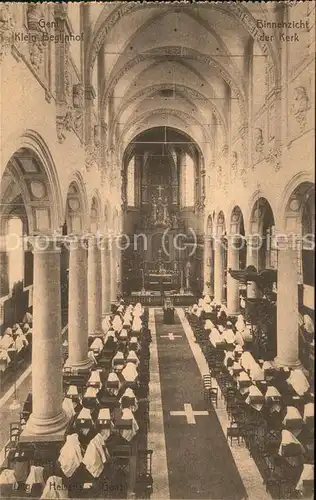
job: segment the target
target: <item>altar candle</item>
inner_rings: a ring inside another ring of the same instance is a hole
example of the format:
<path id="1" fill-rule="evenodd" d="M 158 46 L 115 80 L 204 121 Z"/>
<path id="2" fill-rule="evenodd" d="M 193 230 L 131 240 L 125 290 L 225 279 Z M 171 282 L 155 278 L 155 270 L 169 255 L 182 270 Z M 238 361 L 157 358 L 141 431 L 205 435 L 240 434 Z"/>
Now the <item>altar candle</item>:
<path id="1" fill-rule="evenodd" d="M 180 276 L 181 282 L 180 286 L 181 286 L 182 289 L 183 287 L 183 270 L 181 270 Z"/>
<path id="2" fill-rule="evenodd" d="M 142 285 L 144 288 L 144 273 L 143 269 L 141 269 L 142 279 Z"/>

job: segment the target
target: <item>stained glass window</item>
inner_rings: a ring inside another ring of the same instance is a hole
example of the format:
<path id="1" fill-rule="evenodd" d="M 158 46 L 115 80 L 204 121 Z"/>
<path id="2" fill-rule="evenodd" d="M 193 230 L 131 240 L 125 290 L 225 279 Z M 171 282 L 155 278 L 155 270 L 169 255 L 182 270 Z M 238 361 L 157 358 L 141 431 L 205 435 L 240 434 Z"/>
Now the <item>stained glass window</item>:
<path id="1" fill-rule="evenodd" d="M 128 206 L 135 206 L 135 157 L 133 156 L 129 163 L 127 171 L 127 202 Z"/>
<path id="2" fill-rule="evenodd" d="M 194 166 L 194 162 L 192 158 L 186 153 L 182 167 L 181 178 L 181 193 L 182 207 L 189 207 L 194 206 L 194 193 L 195 185 Z"/>

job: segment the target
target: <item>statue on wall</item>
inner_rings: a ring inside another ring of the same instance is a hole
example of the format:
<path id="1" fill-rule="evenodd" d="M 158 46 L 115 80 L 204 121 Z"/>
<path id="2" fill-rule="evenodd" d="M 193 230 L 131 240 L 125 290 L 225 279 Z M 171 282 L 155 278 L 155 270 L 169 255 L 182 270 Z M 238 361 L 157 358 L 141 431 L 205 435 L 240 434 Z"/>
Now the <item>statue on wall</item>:
<path id="1" fill-rule="evenodd" d="M 309 108 L 309 99 L 306 88 L 302 86 L 299 86 L 294 89 L 293 102 L 292 106 L 291 111 L 297 122 L 299 123 L 301 130 L 303 130 L 306 124 L 306 118 L 307 112 Z"/>
<path id="2" fill-rule="evenodd" d="M 94 142 L 95 146 L 100 146 L 101 142 L 100 126 L 98 124 L 94 126 Z"/>
<path id="3" fill-rule="evenodd" d="M 73 85 L 73 104 L 74 108 L 83 108 L 83 87 L 81 83 Z"/>
<path id="4" fill-rule="evenodd" d="M 255 152 L 261 155 L 263 152 L 264 145 L 263 132 L 261 128 L 255 128 L 255 132 L 254 136 L 255 140 Z"/>
<path id="5" fill-rule="evenodd" d="M 0 48 L 0 62 L 2 61 L 8 50 L 11 45 L 12 40 L 14 31 L 14 21 L 9 5 L 3 3 L 0 7 L 0 41 L 1 39 Z"/>
<path id="6" fill-rule="evenodd" d="M 168 197 L 162 195 L 163 188 L 160 184 L 157 189 L 159 195 L 153 195 L 152 199 L 151 218 L 151 225 L 154 227 L 170 227 L 171 223 L 168 211 Z"/>
<path id="7" fill-rule="evenodd" d="M 27 6 L 26 19 L 27 17 L 27 26 L 30 31 L 44 31 L 44 29 L 40 27 L 39 22 L 40 20 L 45 19 L 44 11 L 43 9 L 43 5 L 40 3 L 32 3 Z"/>
<path id="8" fill-rule="evenodd" d="M 232 158 L 231 169 L 234 175 L 237 173 L 238 163 L 238 155 L 236 151 L 233 151 L 232 156 Z"/>

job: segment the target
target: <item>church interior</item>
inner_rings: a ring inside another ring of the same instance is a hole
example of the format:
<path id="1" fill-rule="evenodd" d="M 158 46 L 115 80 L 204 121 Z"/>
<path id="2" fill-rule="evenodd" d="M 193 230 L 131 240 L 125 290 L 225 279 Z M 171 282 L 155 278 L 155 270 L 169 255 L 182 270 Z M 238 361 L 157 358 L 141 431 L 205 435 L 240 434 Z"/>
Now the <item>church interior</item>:
<path id="1" fill-rule="evenodd" d="M 4 498 L 130 498 L 238 500 L 313 498 L 314 486 L 314 370 L 315 98 L 315 2 L 120 2 L 36 3 L 2 3 L 0 7 L 1 127 L 0 218 L 0 496 Z"/>

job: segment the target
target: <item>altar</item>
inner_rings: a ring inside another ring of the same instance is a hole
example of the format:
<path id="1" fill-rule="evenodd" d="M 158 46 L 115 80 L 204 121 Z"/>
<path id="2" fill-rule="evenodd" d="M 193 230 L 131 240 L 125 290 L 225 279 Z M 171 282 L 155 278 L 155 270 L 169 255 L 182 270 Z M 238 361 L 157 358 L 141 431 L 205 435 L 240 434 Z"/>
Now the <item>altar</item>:
<path id="1" fill-rule="evenodd" d="M 141 202 L 139 208 L 139 217 L 138 222 L 134 227 L 134 233 L 137 237 L 137 256 L 135 250 L 128 248 L 124 254 L 123 272 L 124 276 L 124 287 L 123 292 L 129 295 L 140 292 L 142 296 L 148 297 L 145 292 L 159 292 L 161 298 L 168 293 L 183 295 L 187 292 L 189 298 L 192 287 L 192 279 L 194 271 L 191 267 L 192 253 L 192 247 L 186 243 L 188 239 L 185 228 L 185 221 L 181 218 L 179 198 L 178 172 L 165 156 L 160 157 L 156 156 L 143 170 L 140 182 Z M 149 295 L 151 301 L 157 295 Z M 138 235 L 143 235 L 139 239 Z"/>
<path id="2" fill-rule="evenodd" d="M 149 273 L 148 276 L 148 286 L 150 290 L 159 290 L 160 292 L 164 292 L 165 290 L 169 290 L 173 288 L 177 288 L 177 274 L 173 274 L 165 272 L 163 273 Z"/>

